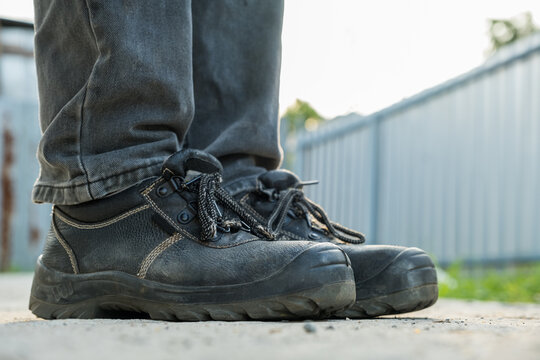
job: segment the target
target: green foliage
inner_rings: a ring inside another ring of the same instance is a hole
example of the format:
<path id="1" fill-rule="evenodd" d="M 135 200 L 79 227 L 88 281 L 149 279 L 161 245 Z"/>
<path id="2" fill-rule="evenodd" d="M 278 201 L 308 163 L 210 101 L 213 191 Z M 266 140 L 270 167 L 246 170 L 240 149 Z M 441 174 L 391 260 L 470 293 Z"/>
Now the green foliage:
<path id="1" fill-rule="evenodd" d="M 297 130 L 306 128 L 306 125 L 311 126 L 316 125 L 325 119 L 307 102 L 297 99 L 295 103 L 287 108 L 286 112 L 283 116 L 283 121 L 286 121 L 287 125 L 287 133 L 295 133 Z"/>
<path id="2" fill-rule="evenodd" d="M 311 131 L 316 130 L 320 123 L 325 120 L 308 102 L 297 99 L 294 104 L 287 108 L 281 119 L 281 140 L 286 150 L 293 148 L 290 144 L 294 137 L 288 135 L 293 135 L 300 130 L 306 130 Z M 282 167 L 288 169 L 293 169 L 295 153 L 286 151 Z"/>
<path id="3" fill-rule="evenodd" d="M 534 24 L 531 13 L 530 12 L 526 12 L 515 17 L 507 19 L 488 19 L 489 27 L 489 35 L 491 44 L 491 48 L 488 50 L 488 54 L 493 54 L 499 49 L 520 39 L 528 36 L 539 30 Z"/>
<path id="4" fill-rule="evenodd" d="M 525 265 L 514 266 L 510 268 L 500 269 L 467 269 L 460 263 L 455 263 L 446 270 L 446 281 L 441 281 L 439 288 L 439 293 L 440 297 L 447 297 L 465 299 L 488 300 L 511 302 L 529 302 L 540 303 L 540 263 Z"/>
<path id="5" fill-rule="evenodd" d="M 9 267 L 6 272 L 11 273 L 16 273 L 26 271 L 23 268 L 16 266 L 13 265 Z"/>

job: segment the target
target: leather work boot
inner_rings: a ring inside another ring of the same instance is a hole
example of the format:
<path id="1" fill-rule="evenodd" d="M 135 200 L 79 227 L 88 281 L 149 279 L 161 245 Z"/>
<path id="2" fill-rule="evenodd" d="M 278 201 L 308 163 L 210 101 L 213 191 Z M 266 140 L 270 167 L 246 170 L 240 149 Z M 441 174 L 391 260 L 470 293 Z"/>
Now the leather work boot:
<path id="1" fill-rule="evenodd" d="M 45 319 L 65 318 L 132 317 L 149 317 L 153 319 L 198 321 L 203 320 L 291 319 L 326 317 L 353 304 L 355 299 L 354 275 L 344 251 L 332 244 L 304 241 L 277 241 L 268 230 L 245 211 L 221 186 L 221 165 L 213 156 L 200 151 L 186 150 L 174 154 L 164 162 L 161 176 L 149 179 L 110 197 L 75 206 L 54 206 L 51 227 L 43 253 L 38 259 L 32 287 L 29 307 L 34 314 Z"/>
<path id="2" fill-rule="evenodd" d="M 362 245 L 365 240 L 364 235 L 329 220 L 323 209 L 305 196 L 301 187 L 314 182 L 302 183 L 296 175 L 285 170 L 272 170 L 264 173 L 256 178 L 246 178 L 227 184 L 226 189 L 256 218 L 262 223 L 266 224 L 271 233 L 280 239 L 308 239 L 315 241 L 337 244 L 345 251 L 351 260 L 356 282 L 356 303 L 345 311 L 337 312 L 336 317 L 363 318 L 414 311 L 428 307 L 436 302 L 438 295 L 437 277 L 434 265 L 429 256 L 421 249 L 381 245 Z M 244 191 L 251 184 L 251 190 Z"/>

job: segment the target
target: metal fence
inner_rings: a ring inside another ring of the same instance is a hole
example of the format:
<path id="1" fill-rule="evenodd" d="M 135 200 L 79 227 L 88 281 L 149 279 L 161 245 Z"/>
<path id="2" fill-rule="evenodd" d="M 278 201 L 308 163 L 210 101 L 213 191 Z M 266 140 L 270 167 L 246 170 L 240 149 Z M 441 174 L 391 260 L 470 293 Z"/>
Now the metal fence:
<path id="1" fill-rule="evenodd" d="M 301 134 L 296 141 L 296 159 L 294 169 L 305 179 L 320 179 L 320 185 L 305 188 L 309 196 L 324 206 L 335 220 L 364 231 L 368 237 L 368 243 L 383 243 L 422 247 L 435 256 L 442 265 L 458 260 L 477 262 L 495 262 L 540 260 L 540 33 L 501 50 L 479 68 L 366 117 L 353 114 L 333 120 L 315 132 Z"/>
<path id="2" fill-rule="evenodd" d="M 43 245 L 44 238 L 49 225 L 50 206 L 32 204 L 31 199 L 31 190 L 39 170 L 35 155 L 40 135 L 38 121 L 36 76 L 33 55 L 33 30 L 31 24 L 0 19 L 0 270 L 21 269 L 31 269 Z"/>
<path id="3" fill-rule="evenodd" d="M 540 184 L 540 34 L 502 50 L 482 66 L 462 76 L 367 117 L 352 115 L 333 120 L 315 133 L 305 133 L 297 138 L 295 169 L 304 179 L 318 178 L 322 184 L 305 189 L 313 199 L 323 204 L 334 219 L 367 233 L 369 243 L 385 243 L 418 246 L 430 251 L 443 265 L 458 259 L 486 262 L 540 260 Z M 31 204 L 30 194 L 38 169 L 35 153 L 40 136 L 37 120 L 37 91 L 32 51 L 32 25 L 0 20 L 0 269 L 31 269 L 41 249 L 49 223 L 50 206 Z"/>

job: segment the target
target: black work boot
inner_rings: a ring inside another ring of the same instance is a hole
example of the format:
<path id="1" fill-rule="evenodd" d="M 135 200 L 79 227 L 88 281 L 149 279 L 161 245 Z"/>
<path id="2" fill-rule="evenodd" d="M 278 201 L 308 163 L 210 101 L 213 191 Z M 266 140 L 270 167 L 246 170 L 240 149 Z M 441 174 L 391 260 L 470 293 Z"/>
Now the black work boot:
<path id="1" fill-rule="evenodd" d="M 167 320 L 229 320 L 318 318 L 346 308 L 355 301 L 354 277 L 348 258 L 340 248 L 334 245 L 305 241 L 276 241 L 268 231 L 242 208 L 220 185 L 221 165 L 213 156 L 202 152 L 189 150 L 173 154 L 163 165 L 161 177 L 150 179 L 110 197 L 75 206 L 54 206 L 52 223 L 43 254 L 38 258 L 30 300 L 30 310 L 41 318 L 76 318 L 121 317 L 128 311 L 131 316 Z"/>
<path id="2" fill-rule="evenodd" d="M 226 185 L 227 190 L 260 221 L 266 224 L 271 233 L 281 239 L 308 239 L 321 242 L 329 242 L 339 245 L 349 256 L 354 271 L 356 284 L 356 302 L 350 309 L 336 313 L 339 317 L 361 318 L 408 312 L 423 309 L 435 303 L 438 296 L 437 278 L 434 264 L 428 255 L 420 249 L 397 246 L 373 245 L 359 245 L 365 243 L 364 235 L 329 220 L 323 209 L 305 196 L 301 186 L 308 184 L 301 182 L 297 176 L 285 170 L 274 170 L 262 174 L 257 178 L 243 178 Z"/>

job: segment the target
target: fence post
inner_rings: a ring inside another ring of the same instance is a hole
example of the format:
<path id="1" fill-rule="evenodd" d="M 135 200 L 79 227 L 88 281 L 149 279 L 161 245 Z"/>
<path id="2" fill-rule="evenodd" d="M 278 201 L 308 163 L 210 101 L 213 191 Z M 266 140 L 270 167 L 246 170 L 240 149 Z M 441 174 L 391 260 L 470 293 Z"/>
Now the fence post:
<path id="1" fill-rule="evenodd" d="M 370 189 L 370 222 L 369 226 L 370 234 L 368 234 L 368 242 L 375 244 L 380 243 L 378 236 L 379 203 L 379 193 L 380 171 L 380 117 L 376 116 L 373 120 L 372 124 L 371 135 L 371 171 L 370 178 L 371 176 Z"/>

